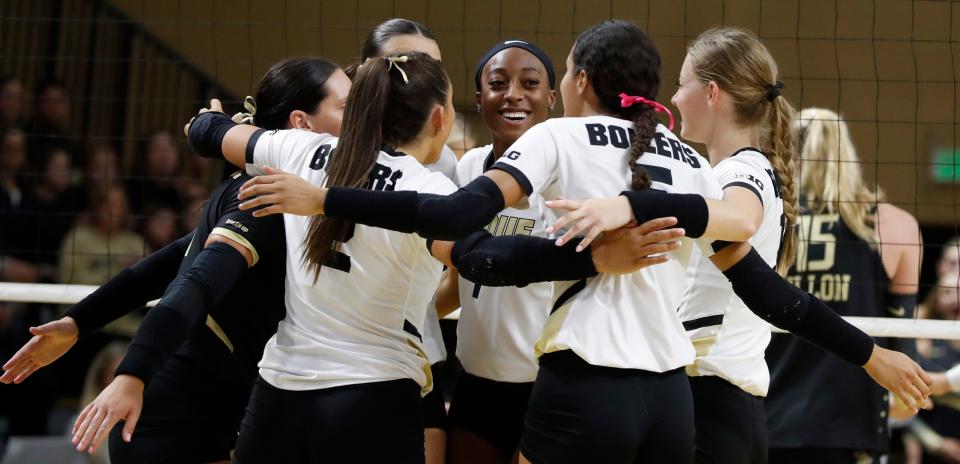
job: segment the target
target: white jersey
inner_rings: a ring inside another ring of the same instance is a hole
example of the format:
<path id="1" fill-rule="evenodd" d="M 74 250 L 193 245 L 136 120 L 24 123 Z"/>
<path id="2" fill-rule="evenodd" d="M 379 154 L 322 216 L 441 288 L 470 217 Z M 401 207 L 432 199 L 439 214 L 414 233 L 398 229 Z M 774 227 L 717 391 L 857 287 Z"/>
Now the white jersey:
<path id="1" fill-rule="evenodd" d="M 426 310 L 425 320 L 423 324 L 423 344 L 431 365 L 447 360 L 447 352 L 444 344 L 434 297 L 430 302 Z M 441 173 L 456 184 L 456 177 L 457 159 L 455 153 L 444 144 L 441 151 L 439 159 L 435 162 L 424 166 L 431 171 Z"/>
<path id="2" fill-rule="evenodd" d="M 697 359 L 687 370 L 690 376 L 714 375 L 722 378 L 755 396 L 766 396 L 769 385 L 769 373 L 764 357 L 765 350 L 770 340 L 770 325 L 751 312 L 739 297 L 734 294 L 731 284 L 709 259 L 697 253 L 688 268 L 688 285 L 678 313 L 697 351 Z M 783 204 L 778 180 L 772 166 L 764 155 L 755 149 L 749 148 L 740 150 L 716 165 L 712 171 L 723 188 L 736 187 L 746 188 L 756 194 L 763 207 L 762 223 L 749 242 L 771 268 L 775 265 L 783 231 Z"/>
<path id="3" fill-rule="evenodd" d="M 285 317 L 279 324 L 277 333 L 267 342 L 259 373 L 271 385 L 287 390 L 311 390 L 354 384 L 411 378 L 428 391 L 432 384 L 429 365 L 420 337 L 426 309 L 439 283 L 443 266 L 430 255 L 423 237 L 359 225 L 355 226 L 352 236 L 342 244 L 330 267 L 323 266 L 318 280 L 303 264 L 302 255 L 310 218 L 284 214 L 287 245 Z M 247 169 L 250 174 L 260 174 L 262 166 L 272 166 L 297 174 L 318 186 L 326 182 L 324 167 L 337 143 L 337 137 L 301 130 L 262 132 L 253 149 L 247 149 Z M 405 190 L 446 195 L 456 190 L 455 184 L 441 174 L 428 171 L 414 158 L 403 154 L 380 152 L 370 178 L 369 188 L 376 190 Z"/>
<path id="4" fill-rule="evenodd" d="M 676 259 L 626 275 L 603 274 L 583 281 L 556 283 L 554 310 L 536 344 L 537 355 L 569 348 L 592 365 L 665 372 L 689 364 L 694 361 L 694 350 L 676 313 L 685 285 L 685 267 L 688 263 L 692 246 L 691 239 L 683 239 L 682 247 L 673 253 Z M 605 116 L 593 116 L 581 118 L 557 118 L 541 123 L 527 131 L 494 166 L 513 174 L 533 197 L 578 199 L 614 196 L 630 188 L 631 171 L 628 166 L 628 150 L 634 135 L 633 125 L 629 121 Z M 721 198 L 722 191 L 707 162 L 662 125 L 658 125 L 656 135 L 639 161 L 650 175 L 655 189 L 673 193 L 696 193 L 708 198 Z M 700 239 L 697 244 L 708 253 L 712 253 L 708 240 Z M 556 212 L 546 210 L 547 224 L 554 222 Z"/>
<path id="5" fill-rule="evenodd" d="M 481 377 L 502 382 L 533 382 L 537 376 L 538 365 L 534 350 L 534 343 L 542 330 L 550 313 L 553 284 L 548 282 L 531 284 L 524 287 L 483 287 L 460 277 L 459 282 L 459 294 L 462 308 L 457 328 L 457 354 L 466 372 Z M 546 236 L 542 201 L 533 200 L 533 205 L 528 205 L 528 199 L 523 199 L 520 203 L 504 210 L 486 227 L 495 236 L 522 234 L 542 237 Z M 492 144 L 470 150 L 462 158 L 457 167 L 457 179 L 461 186 L 482 175 L 493 163 Z"/>

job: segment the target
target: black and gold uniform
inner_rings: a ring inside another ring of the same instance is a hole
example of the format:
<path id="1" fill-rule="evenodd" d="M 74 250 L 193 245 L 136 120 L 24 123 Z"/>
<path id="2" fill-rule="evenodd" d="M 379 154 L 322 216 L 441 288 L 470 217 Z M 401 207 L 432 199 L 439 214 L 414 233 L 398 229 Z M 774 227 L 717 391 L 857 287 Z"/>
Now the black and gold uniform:
<path id="1" fill-rule="evenodd" d="M 765 402 L 770 446 L 769 463 L 803 462 L 838 463 L 871 462 L 888 450 L 888 392 L 869 377 L 863 369 L 800 338 L 787 334 L 775 334 L 766 352 L 771 378 L 769 393 Z M 909 317 L 913 314 L 885 314 L 885 296 L 890 281 L 885 271 L 876 245 L 861 239 L 845 224 L 840 214 L 814 214 L 805 208 L 799 219 L 799 237 L 797 259 L 786 280 L 820 299 L 841 316 L 888 316 Z"/>
<path id="2" fill-rule="evenodd" d="M 206 462 L 228 460 L 234 445 L 265 343 L 276 331 L 277 324 L 284 315 L 285 239 L 282 216 L 253 217 L 250 211 L 240 211 L 237 196 L 240 188 L 250 177 L 238 172 L 223 182 L 209 198 L 176 275 L 157 306 L 148 312 L 116 373 L 136 376 L 145 382 L 143 409 L 130 443 L 121 440 L 122 422 L 111 431 L 110 448 L 111 462 Z M 240 252 L 225 243 L 207 242 L 212 235 L 226 236 L 248 250 L 253 258 L 251 267 Z M 89 330 L 91 320 L 103 319 L 72 310 L 80 328 Z M 157 276 L 158 268 L 170 263 L 155 263 L 153 270 L 144 271 L 142 263 L 132 269 L 142 275 Z M 108 294 L 97 295 L 101 303 L 111 301 Z"/>

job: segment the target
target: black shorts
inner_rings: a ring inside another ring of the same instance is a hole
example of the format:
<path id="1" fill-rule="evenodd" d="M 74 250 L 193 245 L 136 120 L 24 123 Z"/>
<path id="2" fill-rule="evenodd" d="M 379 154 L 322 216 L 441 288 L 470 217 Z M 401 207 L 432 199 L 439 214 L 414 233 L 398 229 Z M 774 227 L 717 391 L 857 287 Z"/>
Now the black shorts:
<path id="1" fill-rule="evenodd" d="M 809 463 L 822 464 L 865 464 L 870 463 L 877 464 L 881 462 L 880 453 L 870 450 L 836 449 L 808 448 L 770 448 L 769 453 L 769 462 L 777 464 L 805 464 Z"/>
<path id="2" fill-rule="evenodd" d="M 330 463 L 347 462 L 370 463 L 424 463 L 424 433 L 423 410 L 419 385 L 411 379 L 407 379 L 350 385 L 316 390 L 296 391 L 278 389 L 260 378 L 256 382 L 242 423 L 234 457 L 234 463 Z"/>
<path id="3" fill-rule="evenodd" d="M 534 464 L 600 462 L 612 464 L 623 463 L 692 463 L 694 459 L 694 412 L 689 383 L 683 368 L 661 373 L 590 365 L 568 349 L 541 356 L 538 376 L 533 388 L 521 443 L 521 453 Z"/>
<path id="4" fill-rule="evenodd" d="M 496 381 L 470 374 L 464 371 L 459 377 L 456 384 L 450 410 L 451 427 L 464 429 L 474 433 L 490 442 L 506 455 L 513 455 L 519 446 L 533 383 L 513 383 Z"/>
<path id="5" fill-rule="evenodd" d="M 695 420 L 696 464 L 719 463 L 765 464 L 767 460 L 767 450 L 768 444 L 765 413 L 763 406 L 763 398 L 751 395 L 740 388 L 719 377 L 713 376 L 697 376 L 689 379 L 694 401 Z"/>
<path id="6" fill-rule="evenodd" d="M 144 392 L 143 408 L 130 443 L 123 441 L 121 434 L 124 423 L 120 422 L 110 431 L 109 454 L 112 463 L 208 462 L 228 460 L 236 441 L 244 409 L 251 391 L 255 366 L 243 366 L 209 330 L 200 330 L 165 363 L 165 367 L 153 377 Z"/>
<path id="7" fill-rule="evenodd" d="M 439 378 L 441 373 L 439 367 L 441 363 L 436 363 L 431 366 L 433 381 L 433 389 L 422 399 L 424 411 L 423 410 L 424 424 L 424 428 L 435 428 L 445 430 L 448 428 L 448 419 L 445 401 Z"/>

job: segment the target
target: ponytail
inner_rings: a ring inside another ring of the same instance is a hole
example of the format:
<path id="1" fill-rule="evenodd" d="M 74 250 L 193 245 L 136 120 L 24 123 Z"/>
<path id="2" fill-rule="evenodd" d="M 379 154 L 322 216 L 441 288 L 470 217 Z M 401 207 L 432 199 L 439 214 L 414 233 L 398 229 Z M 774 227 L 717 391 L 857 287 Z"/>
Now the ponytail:
<path id="1" fill-rule="evenodd" d="M 326 173 L 326 187 L 342 187 L 363 188 L 367 186 L 370 174 L 384 145 L 397 146 L 418 138 L 435 105 L 445 105 L 450 85 L 449 79 L 439 62 L 423 53 L 411 52 L 400 55 L 370 59 L 358 68 L 344 111 L 342 129 L 338 144 L 323 168 Z M 322 216 L 314 216 L 310 220 L 302 259 L 317 279 L 322 266 L 330 264 L 340 245 L 351 237 L 353 222 Z"/>
<path id="2" fill-rule="evenodd" d="M 797 237 L 796 226 L 799 209 L 796 179 L 795 145 L 791 126 L 796 112 L 785 98 L 777 96 L 771 99 L 770 117 L 766 134 L 762 137 L 761 142 L 765 155 L 773 167 L 780 185 L 784 215 L 786 219 L 781 243 L 777 258 L 776 271 L 782 275 L 786 275 L 796 258 Z"/>
<path id="3" fill-rule="evenodd" d="M 629 150 L 628 157 L 628 163 L 632 174 L 631 185 L 632 190 L 640 191 L 649 189 L 651 185 L 651 180 L 646 170 L 643 166 L 639 164 L 639 159 L 645 152 L 646 147 L 648 147 L 656 132 L 656 128 L 659 122 L 654 110 L 648 106 L 643 106 L 636 114 L 633 120 L 636 131 L 636 136 Z"/>
<path id="4" fill-rule="evenodd" d="M 336 186 L 363 187 L 377 159 L 382 143 L 381 128 L 388 100 L 390 80 L 385 60 L 375 59 L 358 69 L 344 112 L 341 134 L 335 156 L 329 156 L 325 167 L 327 188 Z M 329 263 L 333 254 L 346 239 L 353 225 L 349 221 L 323 216 L 312 216 L 309 224 L 303 258 L 316 280 L 323 265 Z"/>

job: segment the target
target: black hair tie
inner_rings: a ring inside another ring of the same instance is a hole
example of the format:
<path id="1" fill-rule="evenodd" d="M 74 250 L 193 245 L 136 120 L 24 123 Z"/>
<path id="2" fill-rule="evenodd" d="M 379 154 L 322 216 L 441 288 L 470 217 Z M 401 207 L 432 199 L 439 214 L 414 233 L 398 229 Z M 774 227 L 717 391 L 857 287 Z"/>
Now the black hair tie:
<path id="1" fill-rule="evenodd" d="M 778 80 L 775 84 L 771 84 L 767 85 L 767 100 L 772 103 L 777 97 L 781 95 L 781 91 L 784 87 L 783 83 Z"/>

